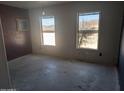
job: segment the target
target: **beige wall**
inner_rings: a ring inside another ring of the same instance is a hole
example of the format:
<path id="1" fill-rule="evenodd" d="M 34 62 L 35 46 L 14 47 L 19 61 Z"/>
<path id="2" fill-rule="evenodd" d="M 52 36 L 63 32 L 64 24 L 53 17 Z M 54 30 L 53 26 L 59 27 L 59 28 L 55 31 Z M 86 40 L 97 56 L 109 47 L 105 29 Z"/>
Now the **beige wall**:
<path id="1" fill-rule="evenodd" d="M 45 8 L 46 15 L 50 15 L 55 16 L 56 36 L 56 45 L 55 47 L 47 46 L 41 46 L 40 39 L 40 25 L 39 18 L 41 15 L 41 9 L 32 9 L 29 11 L 30 17 L 31 27 L 32 45 L 33 53 L 48 54 L 61 57 L 70 58 L 81 59 L 87 62 L 96 62 L 102 64 L 102 63 L 107 64 L 115 64 L 117 63 L 117 59 L 119 43 L 119 38 L 121 29 L 122 17 L 123 9 L 119 3 L 117 1 L 116 3 L 110 2 L 72 2 L 66 4 L 53 6 Z M 77 13 L 80 12 L 96 12 L 94 11 L 99 11 L 101 12 L 100 21 L 99 41 L 99 48 L 98 50 L 82 49 L 76 49 L 76 33 L 77 27 L 76 29 L 77 19 Z M 99 56 L 100 51 L 102 54 L 102 56 Z"/>

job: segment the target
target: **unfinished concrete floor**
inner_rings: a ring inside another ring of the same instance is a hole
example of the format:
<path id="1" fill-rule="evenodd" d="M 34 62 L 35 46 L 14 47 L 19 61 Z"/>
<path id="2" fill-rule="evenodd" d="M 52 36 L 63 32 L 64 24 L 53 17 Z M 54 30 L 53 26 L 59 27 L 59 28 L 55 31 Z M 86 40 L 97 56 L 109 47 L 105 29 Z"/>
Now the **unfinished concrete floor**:
<path id="1" fill-rule="evenodd" d="M 12 82 L 12 83 L 17 90 L 37 90 L 42 91 L 40 90 L 49 91 L 47 90 L 56 91 L 60 91 L 60 90 L 64 91 L 68 90 L 83 91 L 87 90 L 91 91 L 96 90 L 102 91 L 103 90 L 109 91 L 110 90 L 119 90 L 118 84 L 118 80 L 116 68 L 117 67 L 99 65 L 97 64 L 87 63 L 79 61 L 73 60 L 66 60 L 48 56 L 29 55 L 28 55 L 16 59 L 9 62 L 9 66 Z"/>

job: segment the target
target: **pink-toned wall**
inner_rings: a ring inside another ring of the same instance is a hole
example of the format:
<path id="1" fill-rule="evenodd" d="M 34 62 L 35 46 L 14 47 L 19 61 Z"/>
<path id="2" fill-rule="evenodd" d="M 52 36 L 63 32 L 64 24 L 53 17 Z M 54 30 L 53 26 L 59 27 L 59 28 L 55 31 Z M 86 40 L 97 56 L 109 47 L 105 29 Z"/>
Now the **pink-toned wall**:
<path id="1" fill-rule="evenodd" d="M 31 51 L 31 46 L 30 31 L 25 32 L 21 32 L 17 31 L 16 24 L 16 18 L 20 17 L 23 18 L 29 18 L 28 14 L 28 10 L 18 8 L 14 7 L 7 6 L 0 4 L 0 13 L 3 29 L 4 37 L 7 57 L 8 60 L 11 60 L 15 58 L 23 56 L 27 54 L 31 53 L 32 49 Z"/>

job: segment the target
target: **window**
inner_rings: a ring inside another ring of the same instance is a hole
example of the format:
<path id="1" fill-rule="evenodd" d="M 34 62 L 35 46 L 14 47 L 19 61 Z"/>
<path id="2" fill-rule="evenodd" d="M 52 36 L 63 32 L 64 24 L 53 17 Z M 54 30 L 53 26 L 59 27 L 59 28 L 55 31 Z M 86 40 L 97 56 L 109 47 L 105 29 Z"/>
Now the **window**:
<path id="1" fill-rule="evenodd" d="M 79 24 L 78 29 L 78 43 L 77 47 L 80 48 L 87 48 L 94 49 L 98 49 L 98 38 L 99 24 L 99 12 L 93 12 L 89 13 L 79 13 L 78 18 L 79 22 L 78 20 L 79 23 L 78 26 Z"/>
<path id="2" fill-rule="evenodd" d="M 54 17 L 52 16 L 43 16 L 41 19 L 42 24 L 41 22 L 42 25 L 42 31 L 41 35 L 42 33 L 41 40 L 43 42 L 40 42 L 44 45 L 50 45 L 55 46 L 55 28 Z"/>

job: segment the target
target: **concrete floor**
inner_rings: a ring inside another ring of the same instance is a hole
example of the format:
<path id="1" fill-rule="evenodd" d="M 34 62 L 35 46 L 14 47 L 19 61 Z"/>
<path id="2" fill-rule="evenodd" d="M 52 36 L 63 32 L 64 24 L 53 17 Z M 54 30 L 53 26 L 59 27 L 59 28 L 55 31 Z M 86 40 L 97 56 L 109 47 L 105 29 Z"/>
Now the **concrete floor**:
<path id="1" fill-rule="evenodd" d="M 10 72 L 13 86 L 18 90 L 29 90 L 29 91 L 33 90 L 35 91 L 36 90 L 53 91 L 61 91 L 59 90 L 66 91 L 70 90 L 81 91 L 86 91 L 84 90 L 93 91 L 97 91 L 97 90 L 101 91 L 106 90 L 106 91 L 113 90 L 119 90 L 118 84 L 118 80 L 116 68 L 117 67 L 99 65 L 97 64 L 87 63 L 79 61 L 73 60 L 67 60 L 53 57 L 47 56 L 31 55 L 28 55 L 21 57 L 11 61 L 8 63 L 9 65 Z"/>

